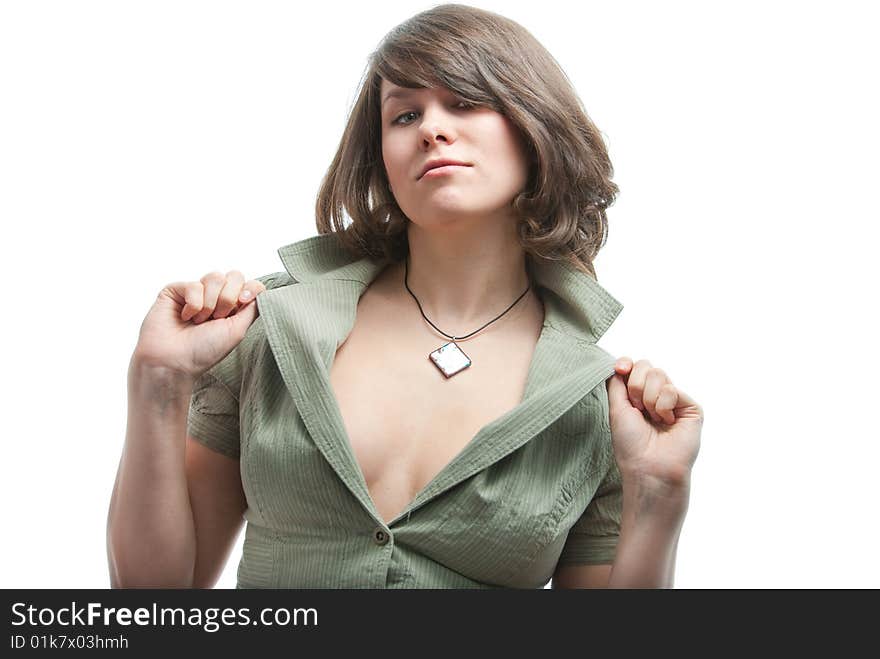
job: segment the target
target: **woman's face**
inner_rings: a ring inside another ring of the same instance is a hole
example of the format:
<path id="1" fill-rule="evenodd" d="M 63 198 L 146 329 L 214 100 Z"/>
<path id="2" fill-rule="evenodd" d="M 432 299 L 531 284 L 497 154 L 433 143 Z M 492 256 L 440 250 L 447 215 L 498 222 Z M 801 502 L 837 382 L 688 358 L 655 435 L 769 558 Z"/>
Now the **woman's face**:
<path id="1" fill-rule="evenodd" d="M 508 118 L 487 107 L 468 107 L 446 88 L 415 89 L 399 87 L 383 79 L 380 93 L 383 160 L 392 191 L 400 208 L 408 218 L 420 225 L 430 225 L 507 213 L 512 200 L 526 185 L 528 173 L 525 150 L 518 132 Z M 453 166 L 422 177 L 424 166 L 435 159 L 448 159 L 466 163 L 468 166 Z"/>

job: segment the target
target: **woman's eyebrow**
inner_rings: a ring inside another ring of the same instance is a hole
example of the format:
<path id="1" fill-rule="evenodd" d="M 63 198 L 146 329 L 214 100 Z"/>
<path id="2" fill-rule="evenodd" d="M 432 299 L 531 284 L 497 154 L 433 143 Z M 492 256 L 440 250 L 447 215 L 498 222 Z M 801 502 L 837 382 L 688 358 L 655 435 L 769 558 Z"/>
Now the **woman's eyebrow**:
<path id="1" fill-rule="evenodd" d="M 435 90 L 445 96 L 454 96 L 455 93 L 446 88 L 441 87 L 435 88 L 425 88 L 421 87 L 417 88 L 407 88 L 399 87 L 389 91 L 381 102 L 380 109 L 384 108 L 386 102 L 394 98 L 399 98 L 403 99 L 412 97 L 427 91 Z"/>
<path id="2" fill-rule="evenodd" d="M 382 102 L 382 107 L 389 100 L 392 98 L 407 98 L 413 95 L 418 90 L 412 89 L 407 89 L 403 88 L 401 89 L 396 89 L 389 91 L 385 97 Z"/>

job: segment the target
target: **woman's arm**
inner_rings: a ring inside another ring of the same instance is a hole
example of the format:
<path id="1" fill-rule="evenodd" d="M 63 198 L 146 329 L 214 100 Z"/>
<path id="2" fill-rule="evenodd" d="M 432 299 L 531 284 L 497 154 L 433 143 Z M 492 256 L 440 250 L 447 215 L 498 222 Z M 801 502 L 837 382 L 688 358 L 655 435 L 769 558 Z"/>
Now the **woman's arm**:
<path id="1" fill-rule="evenodd" d="M 128 420 L 125 443 L 111 499 L 107 522 L 107 548 L 111 588 L 191 588 L 196 554 L 195 530 L 184 465 L 187 415 L 193 386 L 191 381 L 142 364 L 136 353 L 132 358 L 128 374 Z"/>
<path id="2" fill-rule="evenodd" d="M 622 499 L 621 530 L 613 563 L 594 565 L 565 565 L 557 567 L 552 580 L 553 589 L 634 588 L 673 588 L 675 555 L 687 506 L 689 489 L 686 485 L 660 488 L 658 484 L 631 474 L 622 474 Z"/>
<path id="3" fill-rule="evenodd" d="M 633 475 L 623 474 L 623 505 L 620 536 L 608 583 L 608 588 L 673 588 L 675 557 L 678 541 L 688 506 L 689 487 L 686 483 L 674 486 L 653 484 Z"/>
<path id="4" fill-rule="evenodd" d="M 616 374 L 607 381 L 610 429 L 615 459 L 620 471 L 623 493 L 620 534 L 608 587 L 625 588 L 671 588 L 678 540 L 688 506 L 691 472 L 699 450 L 704 415 L 701 407 L 686 393 L 674 385 L 664 371 L 653 367 L 648 360 L 633 362 L 625 356 L 615 364 Z"/>

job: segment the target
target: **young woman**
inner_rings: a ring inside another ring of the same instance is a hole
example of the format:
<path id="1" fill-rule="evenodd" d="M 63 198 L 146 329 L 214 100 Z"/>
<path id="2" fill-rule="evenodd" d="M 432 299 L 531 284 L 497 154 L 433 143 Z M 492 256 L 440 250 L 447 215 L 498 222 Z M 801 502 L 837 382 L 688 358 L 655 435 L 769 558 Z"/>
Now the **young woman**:
<path id="1" fill-rule="evenodd" d="M 443 5 L 416 15 L 390 32 L 371 56 L 361 89 L 317 200 L 317 236 L 278 249 L 285 270 L 247 282 L 238 270 L 165 286 L 143 323 L 129 369 L 129 423 L 108 519 L 108 550 L 112 586 L 209 587 L 216 583 L 244 520 L 247 524 L 237 587 L 333 588 L 542 587 L 552 578 L 554 587 L 672 587 L 676 544 L 687 507 L 690 471 L 698 453 L 703 410 L 647 360 L 614 359 L 596 344 L 623 306 L 596 282 L 592 261 L 606 238 L 606 210 L 618 192 L 604 143 L 557 63 L 526 29 L 502 16 L 463 5 Z"/>

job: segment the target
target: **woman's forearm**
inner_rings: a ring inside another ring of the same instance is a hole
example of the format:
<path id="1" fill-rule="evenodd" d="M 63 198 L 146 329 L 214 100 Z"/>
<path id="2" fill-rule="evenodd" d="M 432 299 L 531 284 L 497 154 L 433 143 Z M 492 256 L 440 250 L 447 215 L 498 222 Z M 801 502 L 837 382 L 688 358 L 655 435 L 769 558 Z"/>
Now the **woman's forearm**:
<path id="1" fill-rule="evenodd" d="M 144 587 L 158 588 L 191 587 L 196 550 L 195 532 L 185 473 L 185 441 L 187 416 L 192 390 L 192 382 L 176 377 L 170 377 L 145 365 L 133 355 L 128 374 L 128 419 L 125 443 L 111 499 L 107 529 L 107 547 L 111 586 L 127 588 Z"/>
<path id="2" fill-rule="evenodd" d="M 689 485 L 685 483 L 676 486 L 660 485 L 635 476 L 628 476 L 623 474 L 623 505 L 620 536 L 609 582 L 608 588 L 673 588 L 675 558 L 678 541 L 688 506 Z"/>

